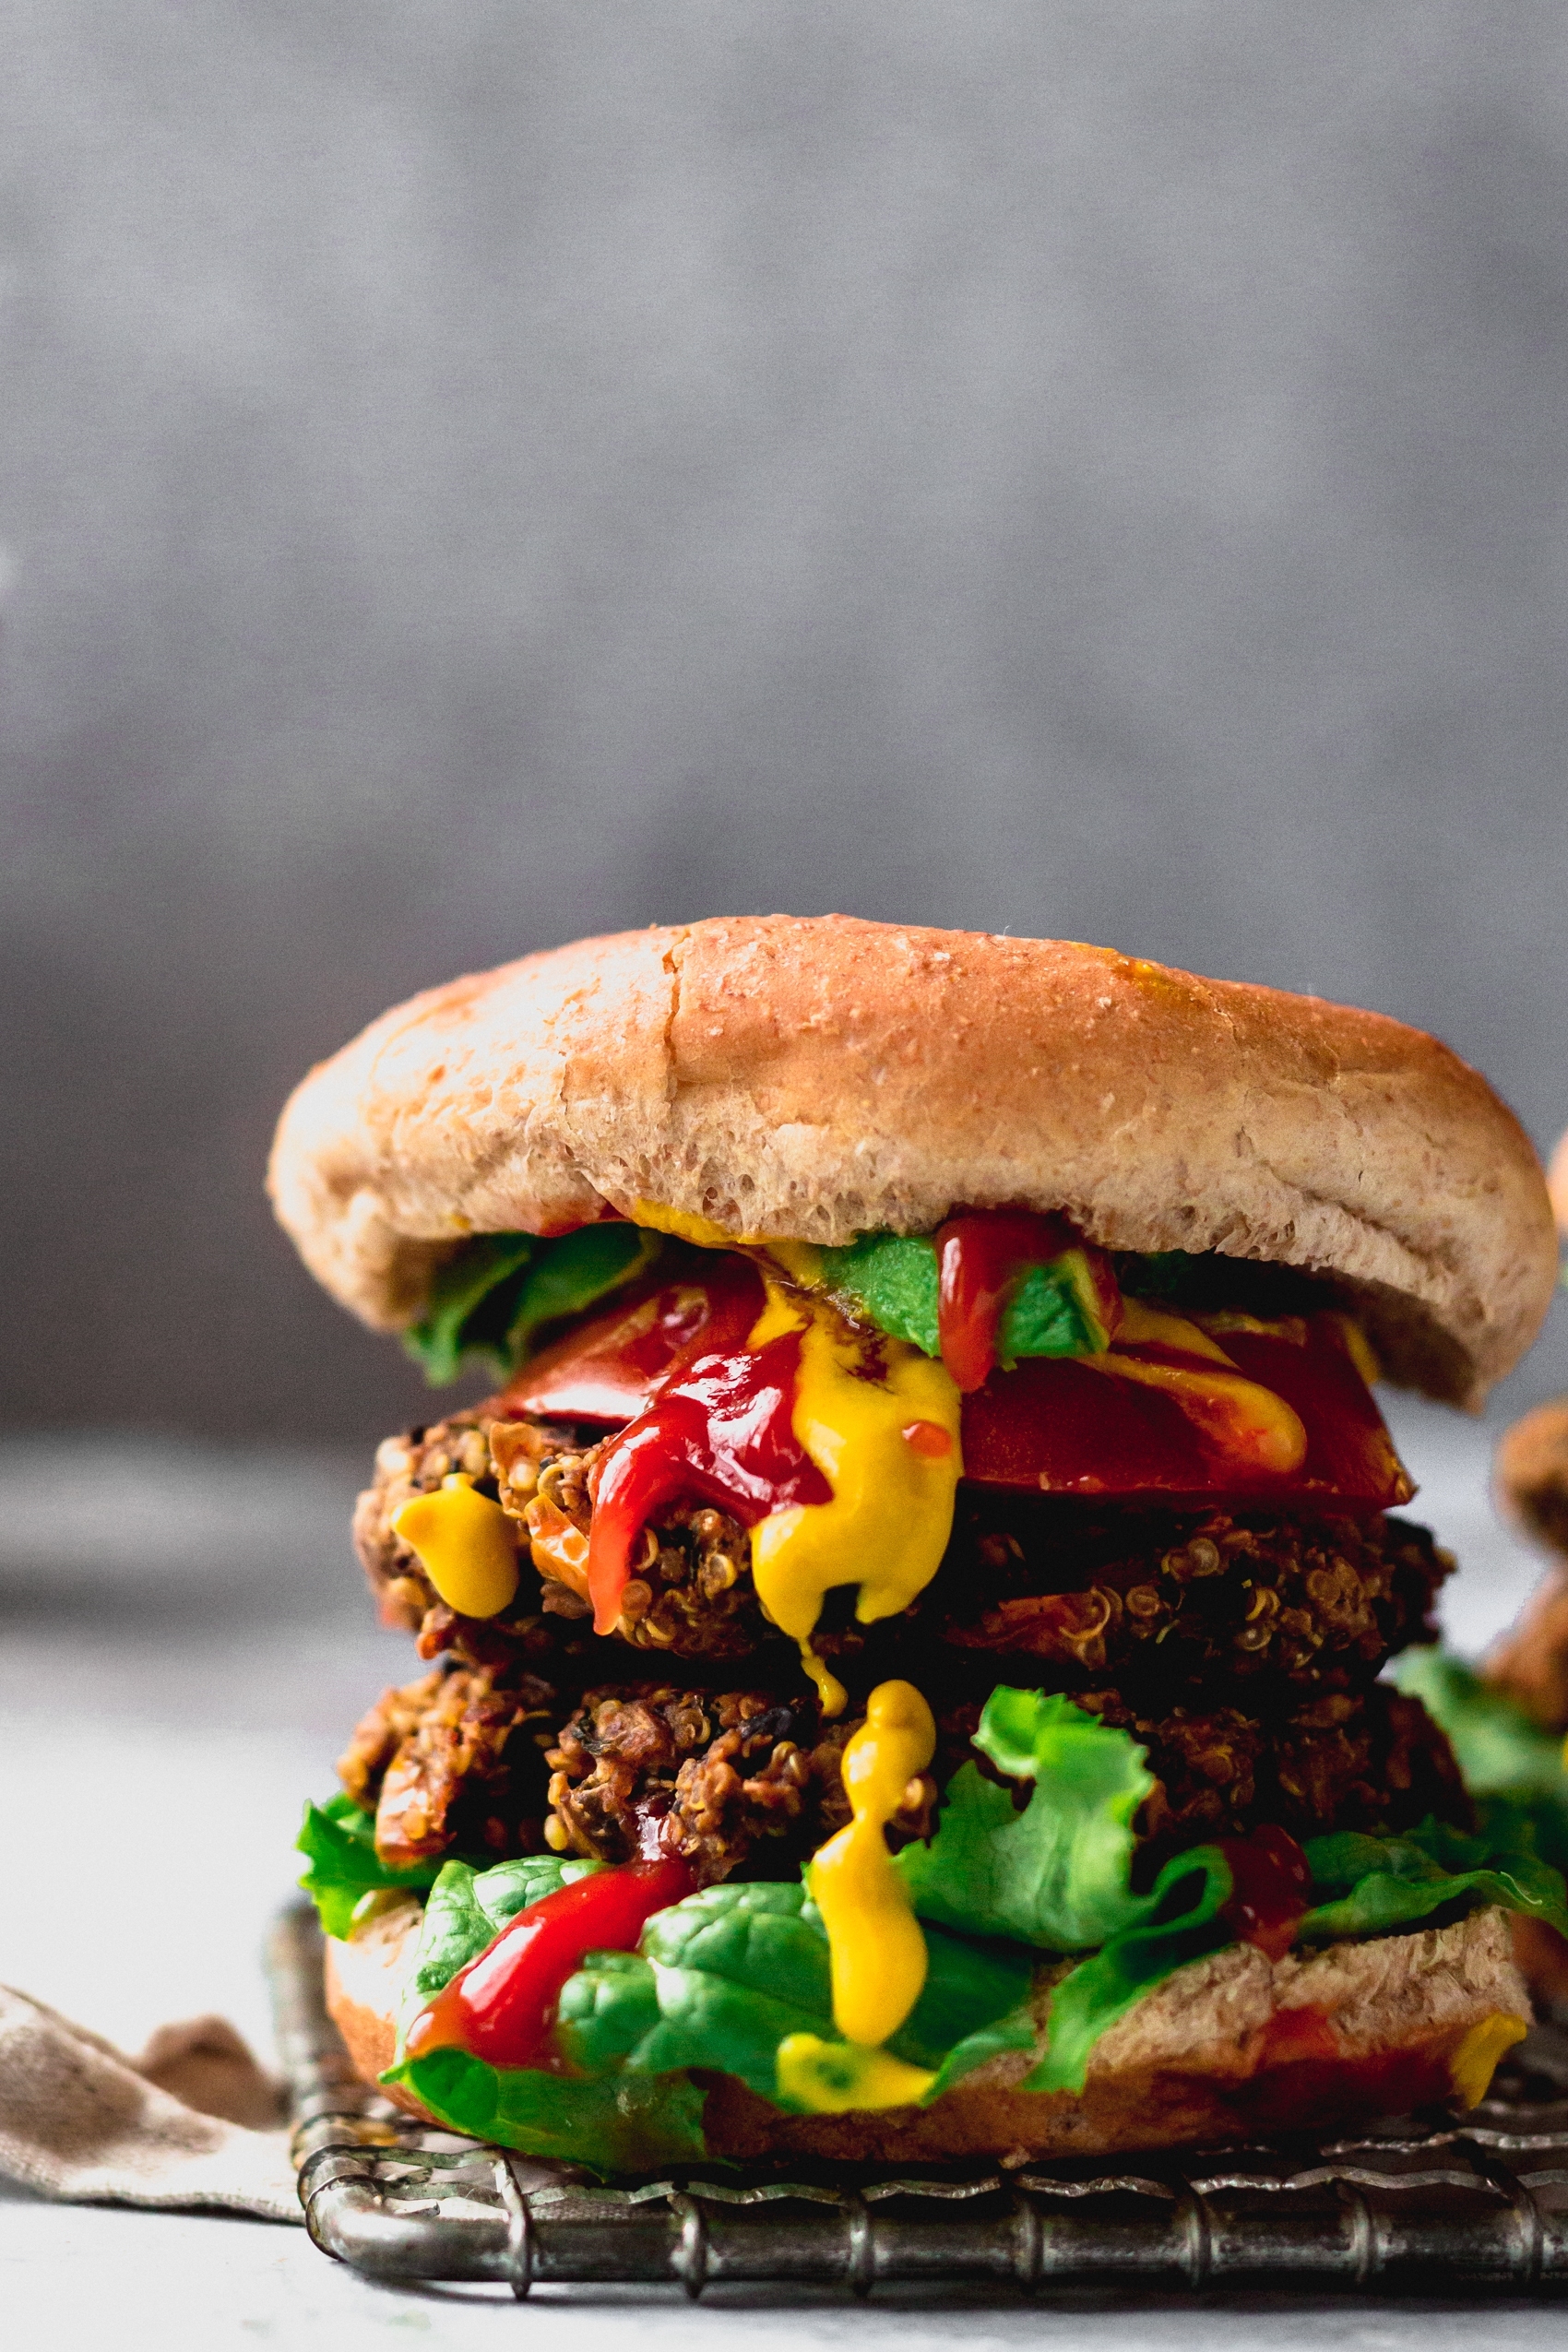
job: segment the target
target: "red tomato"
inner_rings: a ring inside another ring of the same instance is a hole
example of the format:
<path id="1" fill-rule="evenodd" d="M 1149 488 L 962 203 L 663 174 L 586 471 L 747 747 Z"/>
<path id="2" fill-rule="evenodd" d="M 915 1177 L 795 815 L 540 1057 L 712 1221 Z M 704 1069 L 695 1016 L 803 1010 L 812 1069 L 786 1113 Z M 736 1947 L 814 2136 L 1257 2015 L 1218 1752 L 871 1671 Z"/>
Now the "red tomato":
<path id="1" fill-rule="evenodd" d="M 754 1265 L 739 1256 L 707 1253 L 710 1262 L 676 1280 L 653 1278 L 629 1289 L 611 1309 L 544 1349 L 519 1372 L 497 1401 L 503 1414 L 624 1423 L 637 1416 L 659 1387 L 700 1354 L 739 1348 L 763 1310 L 764 1293 Z"/>
<path id="2" fill-rule="evenodd" d="M 1307 1435 L 1307 1454 L 1299 1470 L 1283 1477 L 1239 1469 L 1168 1394 L 1109 1375 L 1074 1359 L 1028 1359 L 1009 1373 L 995 1373 L 963 1404 L 962 1440 L 966 1477 L 974 1481 L 1065 1495 L 1120 1497 L 1145 1495 L 1336 1501 L 1357 1510 L 1385 1509 L 1407 1502 L 1412 1493 L 1371 1393 L 1348 1356 L 1336 1315 L 1307 1317 L 1303 1340 L 1226 1329 L 1217 1336 L 1241 1374 L 1277 1394 L 1301 1419 Z M 1168 1348 L 1139 1352 L 1205 1370 L 1203 1358 L 1179 1359 Z"/>

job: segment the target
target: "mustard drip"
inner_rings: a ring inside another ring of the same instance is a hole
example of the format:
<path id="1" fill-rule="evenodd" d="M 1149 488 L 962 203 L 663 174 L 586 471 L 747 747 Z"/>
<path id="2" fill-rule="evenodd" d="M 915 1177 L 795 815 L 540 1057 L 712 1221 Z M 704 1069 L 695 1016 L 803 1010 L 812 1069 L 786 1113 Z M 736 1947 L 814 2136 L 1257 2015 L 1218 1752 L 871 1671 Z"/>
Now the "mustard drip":
<path id="1" fill-rule="evenodd" d="M 882 2109 L 918 2103 L 936 2082 L 936 2074 L 896 2059 L 882 2049 L 869 2049 L 853 2044 L 831 2042 L 810 2033 L 796 2033 L 781 2041 L 777 2055 L 777 2086 L 780 2097 L 800 2109 L 821 2113 Z"/>
<path id="2" fill-rule="evenodd" d="M 754 1587 L 768 1617 L 796 1640 L 828 1715 L 841 1713 L 845 1693 L 810 1644 L 827 1590 L 858 1582 L 857 1619 L 865 1623 L 904 1611 L 935 1574 L 950 1538 L 956 1482 L 961 1473 L 958 1391 L 945 1369 L 908 1344 L 889 1338 L 880 1343 L 880 1378 L 836 1311 L 825 1301 L 790 1293 L 768 1281 L 768 1306 L 747 1339 L 754 1349 L 791 1329 L 802 1331 L 792 1428 L 833 1491 L 829 1503 L 793 1506 L 766 1517 L 751 1532 Z M 906 1433 L 918 1423 L 927 1425 L 914 1443 Z M 943 1451 L 933 1431 L 948 1440 Z"/>
<path id="3" fill-rule="evenodd" d="M 464 1473 L 446 1476 L 439 1491 L 413 1498 L 393 1515 L 392 1529 L 416 1553 L 439 1598 L 457 1614 L 473 1618 L 491 1618 L 510 1604 L 520 1578 L 513 1524 L 498 1503 L 478 1493 Z"/>
<path id="4" fill-rule="evenodd" d="M 834 2023 L 848 2042 L 874 2048 L 898 2030 L 918 2001 L 927 1974 L 928 1951 L 904 1881 L 894 1866 L 885 1837 L 885 1825 L 901 1806 L 910 1780 L 926 1769 L 935 1751 L 935 1724 L 924 1697 L 908 1681 L 891 1681 L 876 1687 L 868 1700 L 866 1721 L 843 1750 L 842 1776 L 852 1822 L 820 1849 L 809 1867 L 810 1894 L 821 1911 L 829 1943 Z"/>

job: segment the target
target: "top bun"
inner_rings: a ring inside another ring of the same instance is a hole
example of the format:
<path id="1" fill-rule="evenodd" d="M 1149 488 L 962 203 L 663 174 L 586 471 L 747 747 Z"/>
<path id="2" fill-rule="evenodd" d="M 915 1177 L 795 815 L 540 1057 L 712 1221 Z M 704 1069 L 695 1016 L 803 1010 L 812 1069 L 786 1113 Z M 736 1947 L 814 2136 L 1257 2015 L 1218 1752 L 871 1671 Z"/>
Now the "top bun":
<path id="1" fill-rule="evenodd" d="M 1482 1078 L 1438 1041 L 1386 1017 L 1252 985 L 1211 980 L 1089 945 L 820 918 L 721 919 L 580 942 L 428 992 L 384 1016 L 302 1083 L 283 1111 L 268 1182 L 279 1217 L 324 1287 L 373 1327 L 396 1330 L 418 1318 L 435 1268 L 468 1234 L 489 1231 L 559 1232 L 647 1200 L 705 1218 L 731 1233 L 843 1243 L 868 1228 L 925 1233 L 957 1205 L 1060 1210 L 1113 1250 L 1214 1252 L 1289 1265 L 1333 1278 L 1361 1315 L 1391 1378 L 1473 1407 L 1534 1339 L 1552 1293 L 1557 1253 L 1547 1187 L 1529 1139 Z"/>

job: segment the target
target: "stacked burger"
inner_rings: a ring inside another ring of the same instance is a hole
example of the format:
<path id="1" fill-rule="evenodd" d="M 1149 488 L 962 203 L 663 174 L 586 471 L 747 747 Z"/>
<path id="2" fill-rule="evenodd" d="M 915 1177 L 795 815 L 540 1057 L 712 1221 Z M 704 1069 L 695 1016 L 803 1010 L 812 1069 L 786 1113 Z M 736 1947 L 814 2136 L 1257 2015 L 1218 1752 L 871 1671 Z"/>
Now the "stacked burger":
<path id="1" fill-rule="evenodd" d="M 1505 1914 L 1563 1921 L 1562 1886 L 1516 1816 L 1479 1817 L 1425 1707 L 1377 1678 L 1395 1653 L 1430 1638 L 1446 1556 L 1397 1512 L 1412 1493 L 1370 1390 L 1377 1372 L 1470 1405 L 1528 1346 L 1550 1298 L 1556 1257 L 1543 1179 L 1527 1140 L 1482 1080 L 1434 1041 L 1388 1020 L 1067 944 L 780 916 L 585 942 L 415 999 L 310 1075 L 283 1114 L 271 1174 L 278 1211 L 319 1279 L 368 1323 L 400 1331 L 436 1381 L 490 1362 L 490 1396 L 382 1445 L 355 1535 L 384 1621 L 410 1633 L 424 1669 L 369 1710 L 303 1841 L 329 1942 L 330 1999 L 359 2065 L 417 2111 L 525 2149 L 621 2171 L 692 2156 L 1016 2155 L 1181 2143 L 1479 2096 L 1527 2013 Z"/>

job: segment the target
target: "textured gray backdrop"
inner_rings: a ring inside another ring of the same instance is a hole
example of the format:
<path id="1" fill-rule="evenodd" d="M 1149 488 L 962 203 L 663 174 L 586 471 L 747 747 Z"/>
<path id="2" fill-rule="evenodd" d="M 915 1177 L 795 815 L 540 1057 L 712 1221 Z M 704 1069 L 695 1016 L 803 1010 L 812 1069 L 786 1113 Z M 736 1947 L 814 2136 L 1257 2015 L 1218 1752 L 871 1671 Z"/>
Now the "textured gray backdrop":
<path id="1" fill-rule="evenodd" d="M 291 1078 L 398 993 L 581 930 L 779 905 L 1085 936 L 1196 967 L 1365 1001 L 1436 1029 L 1491 1073 L 1544 1144 L 1568 1116 L 1564 952 L 1568 378 L 1568 18 L 1560 6 L 1438 0 L 1096 0 L 599 6 L 595 0 L 0 0 L 0 524 L 7 591 L 0 668 L 5 1420 L 349 1440 L 373 1434 L 419 1393 L 410 1369 L 318 1301 L 268 1226 L 257 1188 L 271 1116 Z M 1514 1401 L 1568 1382 L 1562 1335 L 1511 1387 Z"/>

